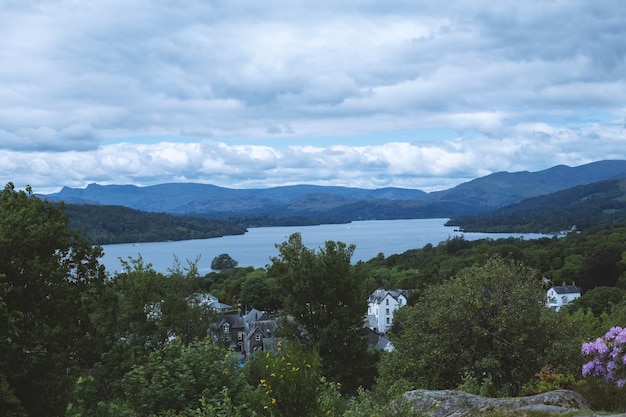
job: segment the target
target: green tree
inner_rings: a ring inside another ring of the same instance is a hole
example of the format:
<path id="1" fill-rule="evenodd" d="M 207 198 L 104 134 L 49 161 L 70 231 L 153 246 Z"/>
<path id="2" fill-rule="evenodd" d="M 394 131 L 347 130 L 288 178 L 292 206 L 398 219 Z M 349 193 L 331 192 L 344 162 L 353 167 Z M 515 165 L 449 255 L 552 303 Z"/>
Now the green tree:
<path id="1" fill-rule="evenodd" d="M 89 366 L 99 355 L 97 342 L 93 336 L 97 331 L 89 316 L 90 309 L 93 305 L 94 290 L 105 280 L 104 269 L 98 263 L 102 248 L 94 248 L 76 232 L 68 228 L 68 220 L 61 207 L 35 196 L 29 186 L 23 191 L 16 191 L 13 184 L 9 182 L 0 193 L 0 275 L 3 275 L 0 313 L 8 318 L 9 322 L 1 327 L 2 352 L 0 357 L 3 378 L 1 392 L 10 393 L 27 415 L 43 415 L 54 416 L 63 414 L 72 383 L 80 368 Z"/>
<path id="2" fill-rule="evenodd" d="M 281 307 L 280 296 L 280 290 L 274 278 L 268 277 L 264 270 L 259 269 L 248 274 L 241 285 L 241 289 L 239 302 L 244 307 L 268 311 L 275 311 Z"/>
<path id="3" fill-rule="evenodd" d="M 167 344 L 164 348 L 152 351 L 146 361 L 132 367 L 121 379 L 122 392 L 115 397 L 103 401 L 97 394 L 97 381 L 91 377 L 79 378 L 75 386 L 73 399 L 68 408 L 67 417 L 77 417 L 83 415 L 113 416 L 122 415 L 145 416 L 172 415 L 193 416 L 200 404 L 207 412 L 209 403 L 217 406 L 225 400 L 233 406 L 231 411 L 244 411 L 248 402 L 246 398 L 251 388 L 245 381 L 245 376 L 238 367 L 238 360 L 233 353 L 218 346 L 208 338 L 185 345 L 178 339 Z M 244 415 L 232 413 L 227 415 Z"/>
<path id="4" fill-rule="evenodd" d="M 168 410 L 180 411 L 197 404 L 202 397 L 211 402 L 221 399 L 223 387 L 227 387 L 231 395 L 241 398 L 244 392 L 245 378 L 238 368 L 238 361 L 234 354 L 216 345 L 209 338 L 184 346 L 178 339 L 169 344 L 162 350 L 157 350 L 152 353 L 145 365 L 136 366 L 123 377 L 124 397 L 131 408 L 141 415 L 151 415 Z M 244 401 L 233 401 L 241 405 Z"/>
<path id="5" fill-rule="evenodd" d="M 216 270 L 222 270 L 231 269 L 235 268 L 238 264 L 238 262 L 232 258 L 229 254 L 224 253 L 217 256 L 212 260 L 211 265 L 211 269 Z"/>
<path id="6" fill-rule="evenodd" d="M 206 337 L 215 313 L 207 306 L 201 304 L 196 294 L 201 283 L 195 263 L 190 263 L 189 268 L 183 268 L 176 264 L 167 275 L 156 272 L 150 264 L 144 264 L 142 258 L 122 260 L 123 271 L 116 274 L 107 281 L 100 305 L 92 310 L 93 320 L 99 322 L 98 333 L 105 342 L 99 362 L 87 372 L 94 377 L 96 390 L 94 397 L 99 401 L 109 401 L 123 396 L 125 387 L 121 379 L 134 367 L 144 365 L 154 351 L 160 351 L 166 348 L 172 340 L 176 339 L 185 346 Z"/>
<path id="7" fill-rule="evenodd" d="M 550 325 L 549 310 L 543 305 L 543 292 L 537 272 L 520 264 L 494 257 L 489 259 L 484 265 L 464 269 L 454 278 L 440 285 L 429 287 L 414 306 L 407 306 L 397 312 L 390 335 L 395 351 L 384 357 L 380 369 L 382 382 L 391 386 L 401 377 L 415 386 L 437 389 L 456 388 L 467 378 L 474 378 L 480 383 L 492 384 L 495 390 L 492 394 L 517 394 L 521 386 L 532 378 L 542 365 L 541 361 L 556 334 L 550 334 L 554 326 Z"/>
<path id="8" fill-rule="evenodd" d="M 601 316 L 604 313 L 609 313 L 613 307 L 615 305 L 619 304 L 625 294 L 623 289 L 612 287 L 601 286 L 589 290 L 583 294 L 580 298 L 574 300 L 566 306 L 568 312 L 574 312 L 580 309 L 585 310 L 590 309 L 593 314 L 597 317 Z"/>
<path id="9" fill-rule="evenodd" d="M 318 388 L 320 384 L 320 363 L 319 356 L 315 350 L 304 350 L 296 344 L 289 344 L 285 346 L 278 341 L 278 351 L 257 354 L 246 366 L 249 384 L 256 387 L 258 413 L 279 417 L 319 415 L 316 402 Z"/>
<path id="10" fill-rule="evenodd" d="M 371 359 L 368 355 L 363 322 L 363 318 L 367 311 L 367 296 L 364 290 L 364 280 L 359 265 L 352 267 L 351 260 L 355 245 L 346 246 L 343 242 L 328 241 L 318 252 L 304 247 L 300 233 L 290 235 L 287 241 L 277 245 L 279 256 L 273 258 L 268 275 L 275 277 L 285 293 L 284 310 L 293 317 L 302 330 L 300 334 L 302 340 L 310 346 L 318 349 L 322 362 L 322 373 L 330 380 L 342 383 L 345 391 L 354 391 L 360 385 L 368 385 L 372 382 L 367 379 L 374 375 Z"/>

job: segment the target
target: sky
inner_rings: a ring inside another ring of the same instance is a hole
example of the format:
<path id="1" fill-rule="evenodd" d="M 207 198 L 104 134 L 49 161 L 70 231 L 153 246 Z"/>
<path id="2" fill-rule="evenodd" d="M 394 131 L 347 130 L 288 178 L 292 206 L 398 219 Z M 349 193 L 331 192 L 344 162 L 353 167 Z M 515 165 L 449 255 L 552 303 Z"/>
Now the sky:
<path id="1" fill-rule="evenodd" d="M 626 8 L 621 0 L 540 0 L 534 1 L 440 0 L 265 0 L 0 0 L 0 181 L 22 188 L 29 184 L 36 193 L 53 193 L 65 186 L 82 188 L 91 183 L 149 185 L 173 182 L 198 182 L 233 188 L 260 188 L 296 184 L 335 185 L 366 188 L 399 187 L 437 191 L 498 171 L 537 171 L 561 164 L 576 166 L 603 159 L 626 159 Z"/>

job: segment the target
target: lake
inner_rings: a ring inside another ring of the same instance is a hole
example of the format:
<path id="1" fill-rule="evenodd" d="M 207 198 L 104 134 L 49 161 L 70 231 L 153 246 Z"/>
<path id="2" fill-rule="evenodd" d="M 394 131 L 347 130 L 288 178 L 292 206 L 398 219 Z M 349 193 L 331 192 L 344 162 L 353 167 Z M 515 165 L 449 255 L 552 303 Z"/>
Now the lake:
<path id="1" fill-rule="evenodd" d="M 174 264 L 176 256 L 180 261 L 182 266 L 187 266 L 187 260 L 193 261 L 199 256 L 198 268 L 201 275 L 211 272 L 210 264 L 214 257 L 227 252 L 241 267 L 250 266 L 261 268 L 271 263 L 270 258 L 279 254 L 275 245 L 286 241 L 288 236 L 296 232 L 301 233 L 304 245 L 313 250 L 324 246 L 325 241 L 332 240 L 356 245 L 352 262 L 366 261 L 375 257 L 381 252 L 386 256 L 402 253 L 411 249 L 421 248 L 429 243 L 435 245 L 449 238 L 462 235 L 468 240 L 473 240 L 485 238 L 522 237 L 526 239 L 533 239 L 545 236 L 540 234 L 462 233 L 444 225 L 448 219 L 410 219 L 408 220 L 383 220 L 357 221 L 347 224 L 307 226 L 250 228 L 244 235 L 228 236 L 217 238 L 167 242 L 103 245 L 105 254 L 101 261 L 108 272 L 113 273 L 121 270 L 120 258 L 124 259 L 142 257 L 144 264 L 150 263 L 156 271 L 166 273 Z"/>

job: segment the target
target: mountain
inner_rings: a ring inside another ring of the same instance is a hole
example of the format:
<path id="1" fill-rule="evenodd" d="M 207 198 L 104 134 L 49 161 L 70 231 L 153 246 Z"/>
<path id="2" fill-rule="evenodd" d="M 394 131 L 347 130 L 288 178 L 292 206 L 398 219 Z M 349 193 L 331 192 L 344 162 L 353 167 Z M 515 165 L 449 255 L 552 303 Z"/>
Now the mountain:
<path id="1" fill-rule="evenodd" d="M 618 160 L 604 160 L 576 167 L 571 167 L 560 165 L 544 170 L 536 172 L 525 171 L 512 173 L 506 172 L 499 172 L 461 184 L 451 189 L 430 194 L 430 200 L 449 201 L 461 201 L 474 207 L 479 211 L 490 210 L 516 203 L 529 198 L 552 193 L 580 185 L 595 183 L 604 180 L 626 178 L 626 161 Z"/>
<path id="2" fill-rule="evenodd" d="M 463 216 L 450 220 L 447 225 L 460 226 L 464 231 L 499 232 L 529 232 L 552 233 L 567 230 L 585 229 L 602 224 L 626 224 L 626 179 L 607 180 L 585 185 L 578 186 L 546 195 L 532 198 L 494 211 L 477 215 Z"/>
<path id="3" fill-rule="evenodd" d="M 341 222 L 359 219 L 425 218 L 444 217 L 453 217 L 490 211 L 533 197 L 548 194 L 576 186 L 612 179 L 626 178 L 626 161 L 605 160 L 575 167 L 561 165 L 537 172 L 499 172 L 464 183 L 445 191 L 426 193 L 420 190 L 399 188 L 366 189 L 331 186 L 299 185 L 259 189 L 233 189 L 204 184 L 184 183 L 173 183 L 142 187 L 127 185 L 106 185 L 90 184 L 84 190 L 65 187 L 58 193 L 42 197 L 78 204 L 123 205 L 137 210 L 218 218 L 245 216 L 280 218 L 291 218 L 295 221 Z"/>

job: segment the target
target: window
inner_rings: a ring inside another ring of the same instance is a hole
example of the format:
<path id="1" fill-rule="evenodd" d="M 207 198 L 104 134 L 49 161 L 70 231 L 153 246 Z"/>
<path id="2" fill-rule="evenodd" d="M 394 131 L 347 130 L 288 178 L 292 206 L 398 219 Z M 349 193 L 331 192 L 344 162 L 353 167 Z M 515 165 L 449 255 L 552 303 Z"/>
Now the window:
<path id="1" fill-rule="evenodd" d="M 242 332 L 238 332 L 238 340 L 243 340 L 243 334 Z"/>
<path id="2" fill-rule="evenodd" d="M 388 307 L 386 310 L 386 315 L 389 315 L 390 313 L 390 311 Z"/>
<path id="3" fill-rule="evenodd" d="M 224 332 L 227 333 L 229 333 L 230 329 L 230 326 L 227 322 L 225 325 L 224 323 L 223 329 L 224 327 Z"/>
<path id="4" fill-rule="evenodd" d="M 390 319 L 388 316 L 386 319 L 386 324 L 390 324 Z"/>
<path id="5" fill-rule="evenodd" d="M 258 343 L 258 341 L 261 341 L 261 334 L 256 333 L 258 334 L 255 335 L 255 339 Z"/>

